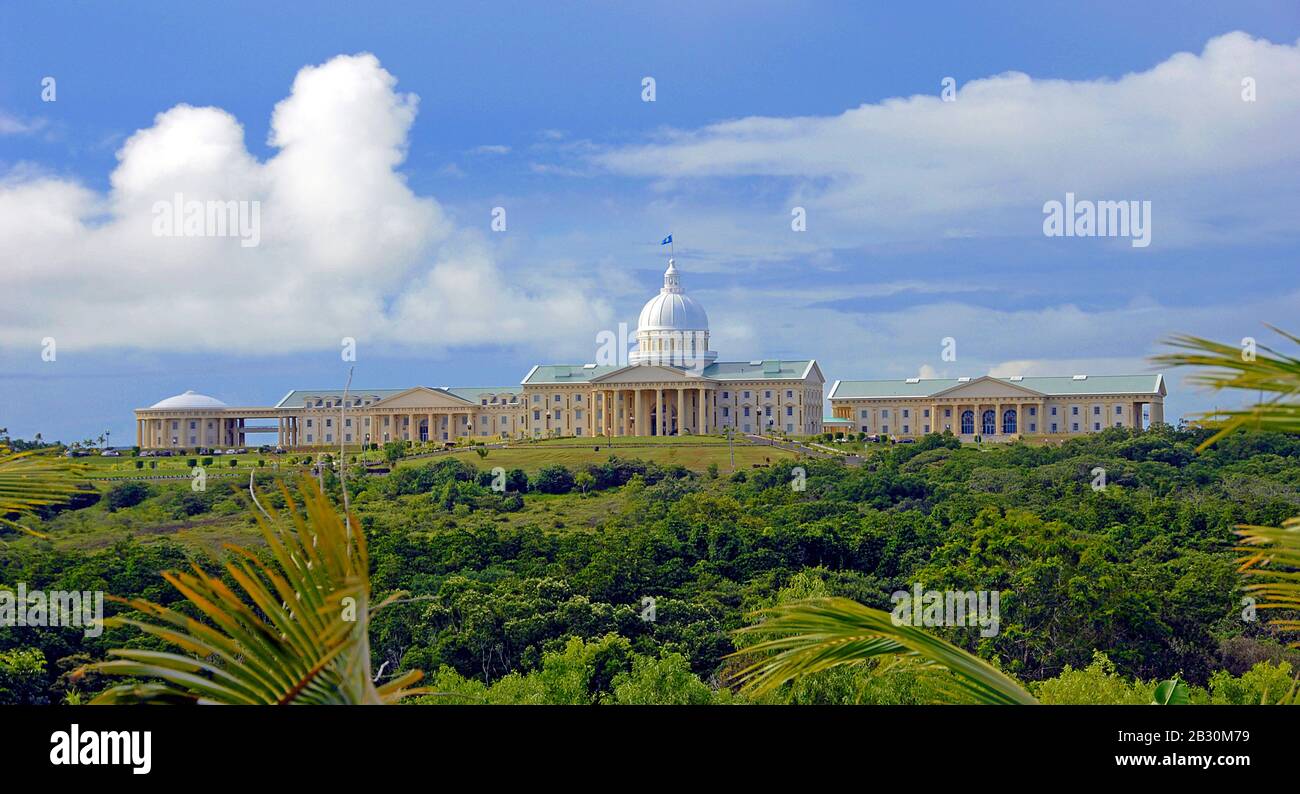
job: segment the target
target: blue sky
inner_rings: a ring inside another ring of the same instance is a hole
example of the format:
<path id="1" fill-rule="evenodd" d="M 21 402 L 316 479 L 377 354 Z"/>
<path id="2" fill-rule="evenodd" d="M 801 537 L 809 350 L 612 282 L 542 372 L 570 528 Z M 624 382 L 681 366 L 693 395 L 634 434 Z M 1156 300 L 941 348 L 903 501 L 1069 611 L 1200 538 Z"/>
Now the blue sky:
<path id="1" fill-rule="evenodd" d="M 271 403 L 290 389 L 341 385 L 340 336 L 357 338 L 359 386 L 515 384 L 534 362 L 592 360 L 596 332 L 629 321 L 658 285 L 665 262 L 657 240 L 673 231 L 685 285 L 707 307 L 722 358 L 818 357 L 828 378 L 1144 371 L 1160 337 L 1186 331 L 1232 341 L 1293 320 L 1299 307 L 1296 256 L 1300 13 L 1294 3 L 929 4 L 924 7 L 821 3 L 535 4 L 500 3 L 458 11 L 421 3 L 369 3 L 359 10 L 282 8 L 235 2 L 201 8 L 172 3 L 7 5 L 0 14 L 0 288 L 12 310 L 0 323 L 0 424 L 19 436 L 128 438 L 132 409 L 191 387 L 238 405 Z M 191 248 L 132 237 L 151 200 L 182 190 L 264 202 L 267 243 L 254 252 L 208 242 Z M 1125 240 L 1044 238 L 1041 205 L 1070 191 L 1091 199 L 1153 201 L 1153 244 L 1138 250 Z M 1172 416 L 1215 404 L 1175 382 Z M 1258 100 L 1244 104 L 1237 85 L 1242 75 L 1258 79 Z M 939 360 L 941 338 L 958 339 L 958 362 Z M 957 81 L 957 102 L 939 103 L 940 80 Z M 507 210 L 507 231 L 490 231 L 491 209 Z M 806 208 L 807 232 L 789 228 L 794 206 Z M 42 102 L 41 80 L 56 78 L 57 101 Z M 656 102 L 642 102 L 642 77 L 656 79 Z M 43 338 L 58 341 L 57 361 L 41 361 Z"/>

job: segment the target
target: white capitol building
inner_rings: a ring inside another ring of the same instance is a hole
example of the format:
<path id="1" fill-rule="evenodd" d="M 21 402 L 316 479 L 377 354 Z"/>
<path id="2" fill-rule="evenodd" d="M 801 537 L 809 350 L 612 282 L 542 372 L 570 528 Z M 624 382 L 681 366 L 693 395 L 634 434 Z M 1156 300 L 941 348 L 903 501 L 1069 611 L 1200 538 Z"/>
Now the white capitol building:
<path id="1" fill-rule="evenodd" d="M 286 448 L 337 447 L 341 444 L 573 437 L 714 434 L 729 428 L 741 433 L 775 432 L 806 437 L 831 429 L 909 437 L 947 430 L 967 437 L 1012 438 L 1024 435 L 1092 432 L 1115 424 L 1143 427 L 1143 405 L 1150 405 L 1150 422 L 1160 422 L 1165 388 L 1161 376 L 1070 376 L 1063 378 L 990 378 L 939 380 L 837 381 L 829 394 L 836 418 L 823 418 L 824 377 L 815 359 L 720 361 L 710 348 L 708 316 L 700 304 L 684 292 L 675 262 L 670 258 L 662 289 L 645 304 L 638 318 L 635 347 L 625 365 L 538 364 L 517 385 L 488 387 L 413 387 L 391 389 L 294 389 L 272 406 L 236 407 L 192 390 L 135 411 L 138 446 L 152 450 L 272 444 Z"/>

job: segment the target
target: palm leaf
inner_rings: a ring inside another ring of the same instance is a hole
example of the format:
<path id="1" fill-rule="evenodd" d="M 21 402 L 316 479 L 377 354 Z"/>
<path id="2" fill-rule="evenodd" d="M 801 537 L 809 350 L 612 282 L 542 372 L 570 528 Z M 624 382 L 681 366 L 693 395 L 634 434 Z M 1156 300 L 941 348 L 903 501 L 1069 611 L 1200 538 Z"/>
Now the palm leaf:
<path id="1" fill-rule="evenodd" d="M 1203 368 L 1203 372 L 1189 377 L 1187 382 L 1219 390 L 1239 390 L 1271 395 L 1248 408 L 1200 413 L 1197 417 L 1207 426 L 1218 428 L 1218 432 L 1199 446 L 1198 450 L 1204 450 L 1230 433 L 1242 428 L 1300 433 L 1300 360 L 1262 345 L 1257 346 L 1254 356 L 1246 356 L 1242 348 L 1193 336 L 1178 335 L 1165 343 L 1184 352 L 1163 354 L 1152 358 L 1156 364 Z M 1269 326 L 1288 341 L 1300 344 L 1300 338 Z"/>
<path id="2" fill-rule="evenodd" d="M 1249 578 L 1244 590 L 1261 601 L 1255 607 L 1259 610 L 1283 610 L 1293 617 L 1300 609 L 1300 516 L 1286 520 L 1281 528 L 1246 525 L 1238 525 L 1235 533 L 1241 538 L 1235 550 L 1241 553 L 1239 571 Z M 1286 632 L 1300 632 L 1300 621 L 1292 617 L 1279 617 L 1268 620 L 1269 625 Z M 1300 648 L 1300 641 L 1289 643 L 1290 647 Z"/>
<path id="3" fill-rule="evenodd" d="M 49 451 L 37 450 L 16 453 L 4 446 L 0 446 L 0 526 L 15 529 L 40 537 L 44 536 L 18 523 L 17 517 L 34 514 L 40 508 L 68 503 L 79 491 L 75 475 L 80 468 L 55 457 Z"/>
<path id="4" fill-rule="evenodd" d="M 1186 683 L 1178 679 L 1174 678 L 1159 683 L 1154 691 L 1152 705 L 1191 705 L 1190 694 Z"/>
<path id="5" fill-rule="evenodd" d="M 196 566 L 187 572 L 165 572 L 164 577 L 204 618 L 200 620 L 143 599 L 116 599 L 144 617 L 115 616 L 106 625 L 131 626 L 177 647 L 182 653 L 118 649 L 109 652 L 115 659 L 89 666 L 87 670 L 159 681 L 113 687 L 95 699 L 95 703 L 178 702 L 238 704 L 337 704 L 388 703 L 421 691 L 409 687 L 423 675 L 415 670 L 379 688 L 371 680 L 368 632 L 370 587 L 364 536 L 352 516 L 342 519 L 314 479 L 303 478 L 299 487 L 303 500 L 301 511 L 287 487 L 280 485 L 286 504 L 285 512 L 254 512 L 273 561 L 270 565 L 248 550 L 232 546 L 226 570 L 236 589 Z"/>
<path id="6" fill-rule="evenodd" d="M 841 665 L 856 664 L 878 657 L 912 658 L 925 666 L 948 670 L 958 694 L 984 704 L 1033 704 L 1038 701 L 1017 682 L 980 658 L 914 627 L 895 624 L 890 614 L 843 598 L 820 598 L 783 605 L 759 612 L 762 622 L 739 629 L 738 634 L 757 634 L 768 638 L 731 655 L 749 657 L 754 654 L 762 656 L 735 675 L 743 690 L 757 696 L 772 691 L 791 680 Z"/>
<path id="7" fill-rule="evenodd" d="M 1198 451 L 1208 447 L 1238 428 L 1300 433 L 1300 359 L 1259 345 L 1255 356 L 1244 356 L 1241 348 L 1190 336 L 1177 336 L 1167 343 L 1188 352 L 1156 356 L 1157 363 L 1208 368 L 1206 372 L 1193 376 L 1189 381 L 1217 389 L 1243 390 L 1272 395 L 1252 407 L 1203 415 L 1210 425 L 1219 427 L 1219 431 L 1199 446 Z M 1239 571 L 1249 578 L 1246 591 L 1262 599 L 1255 607 L 1261 610 L 1283 610 L 1293 616 L 1300 607 L 1300 517 L 1287 520 L 1281 528 L 1239 524 L 1235 529 L 1240 540 L 1236 549 L 1241 554 Z M 1286 632 L 1300 631 L 1300 620 L 1292 618 L 1274 618 L 1268 624 Z M 1269 325 L 1272 330 L 1290 342 L 1300 344 L 1300 338 Z M 1300 642 L 1293 642 L 1291 647 L 1300 647 Z"/>

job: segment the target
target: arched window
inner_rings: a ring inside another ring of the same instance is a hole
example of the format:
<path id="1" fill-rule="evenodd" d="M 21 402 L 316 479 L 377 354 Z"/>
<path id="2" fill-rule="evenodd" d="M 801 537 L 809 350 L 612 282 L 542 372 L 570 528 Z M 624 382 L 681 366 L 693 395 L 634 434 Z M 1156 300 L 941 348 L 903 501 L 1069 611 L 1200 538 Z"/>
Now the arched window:
<path id="1" fill-rule="evenodd" d="M 987 410 L 982 413 L 981 422 L 982 428 L 981 433 L 984 435 L 996 435 L 996 414 L 994 410 Z"/>
<path id="2" fill-rule="evenodd" d="M 961 413 L 961 434 L 972 435 L 975 431 L 975 424 L 974 413 L 971 409 Z"/>
<path id="3" fill-rule="evenodd" d="M 1009 409 L 1004 412 L 1002 421 L 1004 434 L 1013 434 L 1017 432 L 1017 412 L 1013 409 Z"/>

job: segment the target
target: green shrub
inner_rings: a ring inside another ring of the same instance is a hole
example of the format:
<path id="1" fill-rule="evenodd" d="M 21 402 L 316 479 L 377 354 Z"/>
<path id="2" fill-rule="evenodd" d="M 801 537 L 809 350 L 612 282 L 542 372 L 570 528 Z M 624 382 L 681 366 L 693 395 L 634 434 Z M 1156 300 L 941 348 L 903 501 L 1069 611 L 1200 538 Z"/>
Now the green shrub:
<path id="1" fill-rule="evenodd" d="M 106 499 L 110 511 L 132 507 L 142 502 L 150 496 L 150 489 L 146 484 L 138 482 L 124 482 L 116 485 L 107 492 Z"/>

